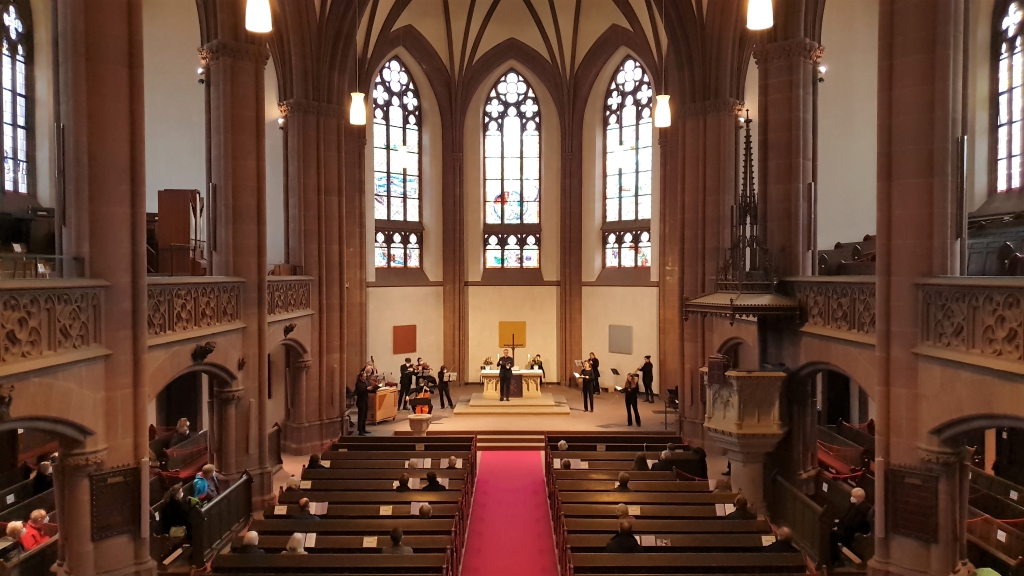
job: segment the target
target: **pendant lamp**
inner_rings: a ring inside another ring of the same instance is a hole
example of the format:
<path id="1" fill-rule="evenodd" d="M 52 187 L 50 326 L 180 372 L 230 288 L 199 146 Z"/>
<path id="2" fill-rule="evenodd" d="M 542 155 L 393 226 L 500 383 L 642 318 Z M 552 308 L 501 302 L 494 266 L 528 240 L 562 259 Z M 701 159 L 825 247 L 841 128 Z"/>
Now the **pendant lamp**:
<path id="1" fill-rule="evenodd" d="M 349 113 L 349 122 L 353 125 L 365 125 L 367 121 L 367 117 L 365 103 L 365 94 L 361 92 L 351 92 L 351 101 Z"/>
<path id="2" fill-rule="evenodd" d="M 774 24 L 773 13 L 773 9 L 771 0 L 748 0 L 747 21 L 746 25 L 749 30 L 763 30 L 771 28 Z"/>
<path id="3" fill-rule="evenodd" d="M 654 126 L 660 128 L 666 128 L 671 126 L 671 110 L 669 105 L 670 95 L 665 94 L 663 95 L 657 95 L 654 107 Z"/>
<path id="4" fill-rule="evenodd" d="M 272 31 L 271 9 L 269 0 L 247 0 L 245 16 L 245 26 L 246 30 L 256 33 L 268 33 Z"/>

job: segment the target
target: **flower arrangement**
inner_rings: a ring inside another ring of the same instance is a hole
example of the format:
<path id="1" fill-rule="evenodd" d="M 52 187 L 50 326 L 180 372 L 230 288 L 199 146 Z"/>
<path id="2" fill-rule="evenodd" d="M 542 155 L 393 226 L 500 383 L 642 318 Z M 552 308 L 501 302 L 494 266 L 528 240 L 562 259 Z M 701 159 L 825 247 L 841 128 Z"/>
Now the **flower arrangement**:
<path id="1" fill-rule="evenodd" d="M 487 366 L 492 366 L 494 363 L 491 357 L 489 356 L 483 360 L 482 365 Z"/>

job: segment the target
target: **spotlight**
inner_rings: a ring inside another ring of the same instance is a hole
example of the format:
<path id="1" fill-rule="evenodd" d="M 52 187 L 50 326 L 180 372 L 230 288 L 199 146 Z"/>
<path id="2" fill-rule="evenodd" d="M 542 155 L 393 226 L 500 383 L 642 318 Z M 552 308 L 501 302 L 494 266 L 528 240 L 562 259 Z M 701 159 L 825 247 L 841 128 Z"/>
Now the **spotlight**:
<path id="1" fill-rule="evenodd" d="M 283 116 L 278 118 L 277 122 L 280 130 L 284 130 L 285 124 L 285 116 L 284 118 Z"/>
<path id="2" fill-rule="evenodd" d="M 204 67 L 199 67 L 197 71 L 198 77 L 198 83 L 202 86 L 205 82 L 205 74 L 206 72 Z"/>

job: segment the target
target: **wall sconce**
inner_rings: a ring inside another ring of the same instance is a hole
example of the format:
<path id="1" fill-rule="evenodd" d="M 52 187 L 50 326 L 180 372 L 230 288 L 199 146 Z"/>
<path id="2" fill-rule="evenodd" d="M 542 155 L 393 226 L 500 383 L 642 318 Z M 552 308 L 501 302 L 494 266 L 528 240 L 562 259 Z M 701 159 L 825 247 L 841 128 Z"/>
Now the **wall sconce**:
<path id="1" fill-rule="evenodd" d="M 197 69 L 198 79 L 198 83 L 201 85 L 205 84 L 206 68 L 201 66 Z"/>
<path id="2" fill-rule="evenodd" d="M 823 64 L 819 64 L 817 67 L 818 77 L 817 79 L 818 83 L 822 83 L 825 81 L 824 76 L 827 70 L 827 66 Z"/>
<path id="3" fill-rule="evenodd" d="M 277 119 L 278 126 L 280 130 L 284 130 L 286 120 L 284 116 L 282 116 Z"/>

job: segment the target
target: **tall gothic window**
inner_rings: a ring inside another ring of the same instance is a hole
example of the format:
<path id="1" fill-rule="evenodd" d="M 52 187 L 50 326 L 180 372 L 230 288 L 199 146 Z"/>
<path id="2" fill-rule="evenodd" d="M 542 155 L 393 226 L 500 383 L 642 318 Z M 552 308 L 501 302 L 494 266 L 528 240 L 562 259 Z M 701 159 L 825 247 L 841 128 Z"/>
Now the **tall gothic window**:
<path id="1" fill-rule="evenodd" d="M 1012 0 L 1002 16 L 999 33 L 1000 40 L 998 56 L 996 122 L 996 188 L 997 192 L 1015 191 L 1021 189 L 1021 145 L 1024 114 L 1024 65 L 1022 61 L 1022 44 L 1021 33 L 1022 11 L 1018 2 Z"/>
<path id="2" fill-rule="evenodd" d="M 373 105 L 373 147 L 375 242 L 375 267 L 380 268 L 419 268 L 422 242 L 420 175 L 421 162 L 419 153 L 421 121 L 420 97 L 405 64 L 396 57 L 386 62 L 375 79 L 372 95 Z"/>
<path id="3" fill-rule="evenodd" d="M 30 142 L 29 123 L 32 111 L 32 101 L 30 97 L 31 79 L 28 66 L 31 61 L 31 34 L 27 4 L 23 2 L 0 2 L 3 25 L 2 52 L 2 84 L 3 94 L 0 103 L 3 119 L 3 140 L 5 189 L 6 193 L 30 194 L 29 159 Z"/>
<path id="4" fill-rule="evenodd" d="M 653 132 L 652 113 L 653 91 L 649 76 L 637 59 L 628 56 L 618 68 L 607 91 L 604 119 L 605 137 L 605 197 L 603 230 L 606 267 L 650 267 L 651 250 L 650 229 L 652 198 Z"/>
<path id="5" fill-rule="evenodd" d="M 484 234 L 485 264 L 487 268 L 538 268 L 540 251 L 540 115 L 537 97 L 523 76 L 514 70 L 510 70 L 499 78 L 488 95 L 483 116 L 484 144 L 485 218 Z"/>

